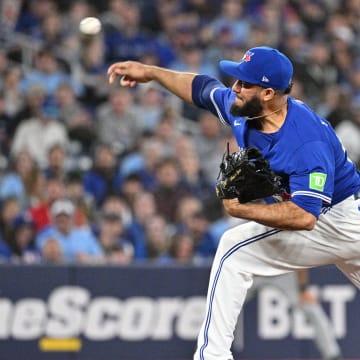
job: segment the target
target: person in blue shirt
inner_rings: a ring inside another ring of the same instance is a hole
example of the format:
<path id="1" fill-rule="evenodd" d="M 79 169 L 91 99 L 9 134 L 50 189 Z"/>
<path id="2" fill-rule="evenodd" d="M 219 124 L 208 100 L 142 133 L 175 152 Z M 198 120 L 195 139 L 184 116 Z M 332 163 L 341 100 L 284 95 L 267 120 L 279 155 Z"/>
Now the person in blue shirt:
<path id="1" fill-rule="evenodd" d="M 43 229 L 36 238 L 36 243 L 37 247 L 41 252 L 48 241 L 56 240 L 60 246 L 65 262 L 70 263 L 95 263 L 103 260 L 103 252 L 99 243 L 89 227 L 85 226 L 74 226 L 74 218 L 75 208 L 72 201 L 64 198 L 55 201 L 51 207 L 51 216 L 52 220 L 51 224 Z"/>
<path id="2" fill-rule="evenodd" d="M 231 350 L 234 328 L 248 291 L 252 285 L 254 276 L 273 276 L 312 267 L 334 264 L 345 274 L 356 287 L 360 288 L 360 212 L 356 201 L 360 196 L 360 176 L 328 121 L 318 115 L 304 103 L 290 96 L 293 74 L 293 66 L 290 59 L 276 49 L 264 46 L 248 49 L 239 62 L 224 60 L 220 61 L 220 69 L 235 79 L 232 87 L 227 87 L 219 81 L 206 75 L 186 73 L 130 61 L 115 63 L 108 70 L 110 84 L 120 77 L 120 85 L 133 87 L 137 84 L 154 80 L 182 99 L 212 112 L 226 125 L 231 126 L 240 148 L 254 146 L 260 149 L 274 171 L 281 176 L 289 196 L 283 199 L 266 199 L 260 202 L 239 203 L 237 198 L 223 200 L 223 207 L 230 216 L 250 220 L 226 231 L 221 237 L 213 263 L 210 277 L 204 321 L 199 333 L 194 360 L 233 360 Z"/>
<path id="3" fill-rule="evenodd" d="M 86 171 L 83 177 L 83 186 L 86 194 L 92 196 L 97 206 L 101 206 L 107 196 L 118 192 L 121 182 L 120 176 L 117 171 L 118 165 L 118 160 L 115 152 L 110 144 L 106 143 L 100 143 L 95 146 L 94 162 L 93 167 Z"/>

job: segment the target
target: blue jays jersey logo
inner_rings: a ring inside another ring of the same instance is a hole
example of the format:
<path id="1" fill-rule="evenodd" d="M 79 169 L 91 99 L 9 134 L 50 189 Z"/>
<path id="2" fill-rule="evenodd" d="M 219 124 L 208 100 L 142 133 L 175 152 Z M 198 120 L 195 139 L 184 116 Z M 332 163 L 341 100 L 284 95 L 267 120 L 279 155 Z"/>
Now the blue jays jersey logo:
<path id="1" fill-rule="evenodd" d="M 245 53 L 241 61 L 241 62 L 245 62 L 243 61 L 247 62 L 251 61 L 251 57 L 255 54 L 253 52 L 249 51 Z"/>

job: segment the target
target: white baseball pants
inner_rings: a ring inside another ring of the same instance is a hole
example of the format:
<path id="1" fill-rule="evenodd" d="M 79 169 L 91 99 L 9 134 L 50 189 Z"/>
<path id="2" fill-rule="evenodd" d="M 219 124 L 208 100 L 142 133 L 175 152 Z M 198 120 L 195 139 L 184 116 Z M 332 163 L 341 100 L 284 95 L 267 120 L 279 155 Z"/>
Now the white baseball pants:
<path id="1" fill-rule="evenodd" d="M 264 276 L 274 276 L 300 269 L 332 264 L 336 265 L 350 280 L 354 285 L 360 288 L 360 214 L 359 205 L 352 196 L 320 216 L 313 230 L 309 231 L 282 231 L 264 226 L 254 222 L 249 222 L 235 227 L 225 232 L 221 239 L 213 263 L 209 283 L 204 321 L 200 330 L 194 360 L 229 360 L 233 359 L 230 349 L 233 341 L 233 335 L 238 316 L 243 306 L 248 289 L 253 285 L 253 275 Z"/>

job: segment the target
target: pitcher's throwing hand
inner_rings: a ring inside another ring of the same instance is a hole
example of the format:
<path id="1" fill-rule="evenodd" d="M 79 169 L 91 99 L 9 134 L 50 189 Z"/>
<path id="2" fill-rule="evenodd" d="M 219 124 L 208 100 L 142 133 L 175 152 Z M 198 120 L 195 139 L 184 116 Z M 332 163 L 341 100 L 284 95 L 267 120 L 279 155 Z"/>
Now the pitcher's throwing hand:
<path id="1" fill-rule="evenodd" d="M 121 77 L 119 82 L 121 86 L 128 87 L 134 87 L 138 83 L 144 83 L 152 80 L 146 75 L 146 71 L 148 67 L 147 65 L 138 62 L 132 61 L 126 61 L 124 62 L 119 62 L 114 64 L 110 66 L 107 72 L 109 76 L 109 83 L 113 84 L 118 77 Z"/>

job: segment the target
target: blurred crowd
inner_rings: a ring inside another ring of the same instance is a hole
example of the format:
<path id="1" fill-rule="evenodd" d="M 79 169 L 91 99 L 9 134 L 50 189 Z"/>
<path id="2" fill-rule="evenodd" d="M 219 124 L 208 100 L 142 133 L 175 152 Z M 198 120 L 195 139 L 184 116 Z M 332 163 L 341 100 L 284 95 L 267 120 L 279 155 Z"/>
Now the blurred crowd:
<path id="1" fill-rule="evenodd" d="M 0 263 L 44 263 L 127 264 L 142 261 L 196 263 L 211 260 L 222 232 L 239 221 L 225 215 L 214 191 L 220 161 L 228 143 L 236 149 L 230 130 L 211 114 L 181 101 L 154 83 L 144 84 L 131 89 L 108 85 L 106 70 L 112 62 L 131 59 L 174 69 L 212 75 L 230 86 L 232 80 L 219 71 L 218 63 L 220 59 L 240 60 L 246 49 L 255 46 L 268 45 L 279 49 L 288 55 L 294 63 L 295 73 L 292 96 L 305 101 L 331 122 L 348 151 L 349 158 L 360 166 L 360 2 L 356 0 L 155 0 L 108 0 L 100 2 L 93 0 L 2 0 L 1 5 L 0 34 Z M 98 35 L 81 34 L 78 22 L 87 15 L 101 18 L 102 30 Z"/>

